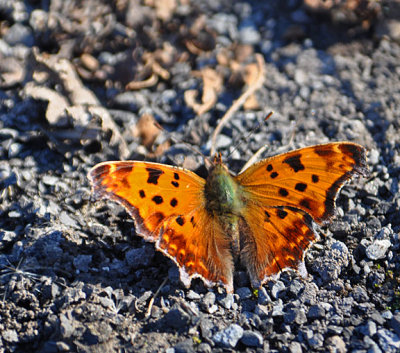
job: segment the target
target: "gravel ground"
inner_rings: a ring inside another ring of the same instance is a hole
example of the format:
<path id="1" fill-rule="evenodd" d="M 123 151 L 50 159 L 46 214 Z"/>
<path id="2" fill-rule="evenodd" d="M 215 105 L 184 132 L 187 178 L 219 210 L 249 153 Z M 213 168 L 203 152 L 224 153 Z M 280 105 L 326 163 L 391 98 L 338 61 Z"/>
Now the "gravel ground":
<path id="1" fill-rule="evenodd" d="M 75 1 L 0 1 L 0 296 L 0 352 L 212 352 L 235 351 L 258 352 L 400 352 L 400 192 L 399 188 L 400 154 L 400 87 L 399 2 L 359 1 L 356 9 L 348 8 L 350 1 L 341 1 L 341 6 L 318 11 L 311 1 L 265 2 L 195 1 Z M 253 97 L 232 117 L 217 139 L 217 146 L 231 170 L 237 172 L 262 145 L 268 145 L 263 157 L 317 143 L 345 140 L 361 143 L 368 151 L 369 177 L 356 179 L 344 187 L 337 201 L 337 217 L 327 226 L 318 230 L 322 239 L 311 247 L 305 258 L 309 276 L 305 279 L 290 271 L 254 292 L 244 271 L 236 271 L 234 295 L 228 295 L 219 287 L 207 289 L 200 280 L 194 280 L 190 289 L 182 287 L 176 265 L 135 234 L 134 224 L 123 208 L 113 202 L 92 201 L 86 172 L 98 162 L 116 159 L 143 159 L 184 166 L 204 174 L 202 156 L 187 146 L 194 146 L 209 155 L 212 135 L 220 119 L 251 82 L 258 56 L 265 61 L 265 81 Z M 165 129 L 159 134 L 151 128 L 153 118 Z M 264 124 L 262 119 L 271 109 L 275 114 Z M 249 137 L 248 132 L 260 122 L 262 126 Z M 170 143 L 171 136 L 182 142 Z"/>

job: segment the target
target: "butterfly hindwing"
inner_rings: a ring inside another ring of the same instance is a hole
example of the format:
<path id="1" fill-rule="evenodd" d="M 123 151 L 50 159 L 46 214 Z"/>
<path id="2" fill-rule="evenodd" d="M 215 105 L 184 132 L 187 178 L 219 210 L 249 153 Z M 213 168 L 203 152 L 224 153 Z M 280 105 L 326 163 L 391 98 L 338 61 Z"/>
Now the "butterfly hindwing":
<path id="1" fill-rule="evenodd" d="M 108 198 L 123 205 L 134 219 L 137 232 L 147 240 L 156 243 L 156 248 L 175 261 L 179 266 L 182 282 L 188 287 L 193 277 L 202 277 L 209 286 L 215 283 L 221 283 L 233 291 L 233 265 L 232 256 L 229 251 L 229 240 L 223 233 L 218 223 L 205 211 L 204 188 L 205 180 L 190 171 L 184 169 L 156 163 L 133 161 L 124 161 L 120 162 L 105 162 L 97 165 L 88 173 L 96 198 Z"/>
<path id="2" fill-rule="evenodd" d="M 310 216 L 301 210 L 288 207 L 266 207 L 253 202 L 246 210 L 243 216 L 243 226 L 246 230 L 246 235 L 244 238 L 244 246 L 241 253 L 241 261 L 246 267 L 250 276 L 253 285 L 257 286 L 269 279 L 274 277 L 283 270 L 289 268 L 299 270 L 304 277 L 306 273 L 303 261 L 305 252 L 310 245 L 316 240 L 317 235 L 314 230 Z"/>

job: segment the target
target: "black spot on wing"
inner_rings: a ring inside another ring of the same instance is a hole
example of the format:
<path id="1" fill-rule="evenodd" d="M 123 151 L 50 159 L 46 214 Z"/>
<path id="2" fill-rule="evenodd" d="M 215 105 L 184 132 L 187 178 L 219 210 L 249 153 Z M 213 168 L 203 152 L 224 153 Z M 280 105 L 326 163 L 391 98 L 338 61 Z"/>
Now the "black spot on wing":
<path id="1" fill-rule="evenodd" d="M 331 156 L 335 153 L 334 152 L 330 147 L 328 150 L 326 146 L 316 146 L 314 150 L 314 152 L 318 155 L 322 157 L 326 157 Z"/>
<path id="2" fill-rule="evenodd" d="M 139 190 L 139 195 L 141 198 L 145 198 L 146 195 L 145 194 L 144 190 Z"/>
<path id="3" fill-rule="evenodd" d="M 178 200 L 177 202 L 176 198 L 174 198 L 170 201 L 170 205 L 173 207 L 176 207 L 177 203 L 178 205 Z"/>
<path id="4" fill-rule="evenodd" d="M 280 188 L 279 190 L 279 194 L 284 197 L 288 196 L 289 193 L 288 192 L 285 188 Z"/>
<path id="5" fill-rule="evenodd" d="M 318 183 L 319 181 L 319 176 L 314 174 L 312 174 L 312 182 L 314 183 Z"/>
<path id="6" fill-rule="evenodd" d="M 177 224 L 180 224 L 178 225 L 183 226 L 185 222 L 184 218 L 182 216 L 178 216 L 176 219 Z"/>
<path id="7" fill-rule="evenodd" d="M 179 180 L 180 179 L 179 174 L 175 172 L 174 174 L 174 178 L 175 180 Z"/>
<path id="8" fill-rule="evenodd" d="M 157 195 L 153 197 L 152 200 L 154 202 L 159 205 L 160 204 L 164 203 L 163 202 L 163 198 L 161 196 Z"/>
<path id="9" fill-rule="evenodd" d="M 270 175 L 271 178 L 274 179 L 279 175 L 277 172 L 272 172 Z"/>
<path id="10" fill-rule="evenodd" d="M 300 203 L 301 206 L 309 210 L 312 210 L 310 200 L 311 199 L 305 198 L 301 200 Z"/>
<path id="11" fill-rule="evenodd" d="M 288 157 L 283 160 L 283 163 L 287 163 L 296 173 L 300 171 L 305 169 L 304 165 L 301 162 L 301 154 L 299 153 L 292 156 Z"/>
<path id="12" fill-rule="evenodd" d="M 128 181 L 126 176 L 124 176 L 121 180 L 121 182 L 124 188 L 130 188 L 130 183 Z"/>
<path id="13" fill-rule="evenodd" d="M 297 191 L 304 192 L 307 188 L 307 184 L 303 183 L 299 182 L 301 183 L 297 183 L 295 186 L 295 188 Z"/>
<path id="14" fill-rule="evenodd" d="M 268 164 L 266 169 L 269 173 L 270 172 L 273 170 L 273 166 L 270 164 Z"/>
<path id="15" fill-rule="evenodd" d="M 179 187 L 179 183 L 175 181 L 172 181 L 171 183 L 174 187 L 178 188 Z"/>
<path id="16" fill-rule="evenodd" d="M 282 209 L 277 209 L 277 216 L 281 219 L 287 218 L 285 217 L 289 214 L 287 212 Z"/>
<path id="17" fill-rule="evenodd" d="M 147 167 L 146 170 L 148 173 L 148 178 L 147 183 L 153 184 L 156 185 L 158 184 L 158 180 L 160 176 L 164 173 L 163 171 L 157 168 L 149 167 Z"/>

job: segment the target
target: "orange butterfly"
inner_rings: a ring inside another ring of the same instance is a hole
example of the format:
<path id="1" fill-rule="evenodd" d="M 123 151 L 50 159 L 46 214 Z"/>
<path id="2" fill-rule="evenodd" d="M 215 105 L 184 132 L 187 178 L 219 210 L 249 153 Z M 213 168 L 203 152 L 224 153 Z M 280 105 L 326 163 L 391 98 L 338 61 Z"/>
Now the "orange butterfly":
<path id="1" fill-rule="evenodd" d="M 258 287 L 287 268 L 297 269 L 303 276 L 307 273 L 303 262 L 305 251 L 317 237 L 311 220 L 321 225 L 334 215 L 336 197 L 342 185 L 356 173 L 367 175 L 366 152 L 362 146 L 348 142 L 337 142 L 303 148 L 265 159 L 251 166 L 237 176 L 231 174 L 217 155 L 206 180 L 188 170 L 163 164 L 138 161 L 103 162 L 92 168 L 88 175 L 95 195 L 100 198 L 108 198 L 123 205 L 134 219 L 137 232 L 147 240 L 155 243 L 156 248 L 174 261 L 179 267 L 181 280 L 188 288 L 193 278 L 200 277 L 207 286 L 222 284 L 228 292 L 233 292 L 233 280 L 234 264 L 237 259 L 246 267 L 253 286 Z"/>

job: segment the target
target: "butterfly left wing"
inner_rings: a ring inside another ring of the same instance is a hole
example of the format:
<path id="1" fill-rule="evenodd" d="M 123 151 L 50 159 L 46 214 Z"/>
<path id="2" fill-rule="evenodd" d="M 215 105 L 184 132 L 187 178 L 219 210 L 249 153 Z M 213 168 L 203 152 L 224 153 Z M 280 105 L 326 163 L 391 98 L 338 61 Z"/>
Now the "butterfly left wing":
<path id="1" fill-rule="evenodd" d="M 206 212 L 204 193 L 205 180 L 192 172 L 181 168 L 155 163 L 136 161 L 103 162 L 92 168 L 88 175 L 96 198 L 108 198 L 123 205 L 134 219 L 137 233 L 147 240 L 155 243 L 156 248 L 173 260 L 179 267 L 181 280 L 186 286 L 190 285 L 192 278 L 201 277 L 208 286 L 220 282 L 229 292 L 233 292 L 233 262 L 230 250 L 230 243 L 217 221 Z"/>
<path id="2" fill-rule="evenodd" d="M 242 262 L 246 265 L 253 283 L 262 283 L 268 278 L 278 273 L 285 268 L 304 269 L 303 260 L 305 251 L 316 238 L 312 225 L 311 219 L 320 224 L 330 219 L 334 214 L 336 197 L 342 185 L 355 174 L 367 174 L 365 150 L 362 146 L 347 142 L 338 142 L 321 145 L 312 146 L 268 158 L 255 164 L 236 177 L 237 182 L 242 185 L 247 205 L 243 213 L 241 224 L 242 233 L 249 234 L 243 239 L 253 239 L 245 243 L 241 256 Z"/>

